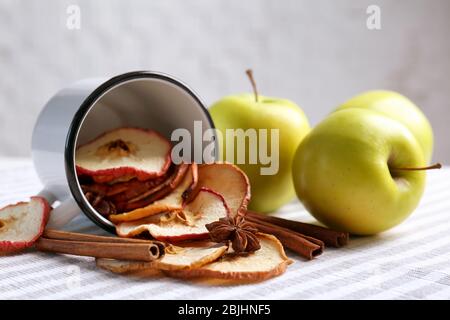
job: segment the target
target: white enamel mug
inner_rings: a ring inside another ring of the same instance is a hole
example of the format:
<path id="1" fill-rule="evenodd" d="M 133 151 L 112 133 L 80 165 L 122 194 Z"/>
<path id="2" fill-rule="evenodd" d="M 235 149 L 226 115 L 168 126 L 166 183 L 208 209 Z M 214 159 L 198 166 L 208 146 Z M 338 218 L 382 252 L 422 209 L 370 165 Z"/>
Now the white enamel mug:
<path id="1" fill-rule="evenodd" d="M 60 91 L 50 99 L 40 114 L 34 129 L 32 140 L 32 154 L 34 166 L 44 188 L 38 195 L 45 197 L 54 207 L 48 226 L 55 228 L 61 227 L 82 212 L 99 226 L 108 231 L 114 232 L 114 225 L 94 209 L 83 195 L 76 173 L 75 164 L 76 147 L 91 140 L 105 131 L 124 126 L 154 129 L 170 139 L 172 131 L 179 128 L 185 128 L 194 136 L 194 121 L 201 121 L 203 131 L 214 128 L 213 123 L 205 106 L 200 99 L 187 85 L 171 76 L 156 72 L 138 71 L 120 75 L 110 79 L 88 79 L 80 81 Z M 193 144 L 191 148 L 199 148 Z"/>

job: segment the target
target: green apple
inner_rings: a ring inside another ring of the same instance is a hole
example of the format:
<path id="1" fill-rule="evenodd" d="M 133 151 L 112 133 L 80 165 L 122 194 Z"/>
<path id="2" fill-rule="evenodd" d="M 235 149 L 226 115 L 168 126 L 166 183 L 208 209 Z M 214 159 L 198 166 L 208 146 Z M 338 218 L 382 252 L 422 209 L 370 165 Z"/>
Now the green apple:
<path id="1" fill-rule="evenodd" d="M 371 109 L 379 112 L 386 116 L 398 121 L 405 125 L 413 134 L 419 143 L 423 151 L 426 162 L 429 163 L 432 157 L 433 143 L 433 132 L 430 124 L 426 117 L 418 107 L 410 100 L 404 96 L 396 92 L 378 90 L 380 91 L 369 91 L 352 98 L 339 107 L 338 110 L 342 109 L 353 108 Z"/>
<path id="2" fill-rule="evenodd" d="M 298 145 L 310 130 L 308 121 L 304 113 L 295 103 L 285 99 L 257 96 L 256 89 L 254 94 L 243 94 L 225 97 L 211 106 L 209 110 L 216 128 L 223 133 L 224 138 L 221 148 L 221 159 L 237 164 L 248 176 L 251 184 L 251 200 L 249 206 L 251 210 L 262 212 L 272 212 L 293 199 L 295 194 L 292 178 L 292 160 Z M 268 167 L 260 162 L 253 164 L 248 163 L 242 164 L 237 163 L 236 159 L 224 159 L 227 153 L 225 129 L 253 129 L 279 129 L 279 154 L 278 173 L 271 175 L 261 175 L 261 167 Z"/>
<path id="3" fill-rule="evenodd" d="M 425 163 L 421 147 L 411 132 L 402 124 L 375 111 L 352 108 L 344 110 L 336 111 L 314 128 L 302 142 L 296 152 L 293 163 L 293 175 L 295 188 L 299 198 L 314 217 L 329 227 L 359 235 L 367 235 L 379 233 L 398 224 L 408 217 L 418 204 L 424 189 L 425 181 L 425 172 L 422 167 Z"/>

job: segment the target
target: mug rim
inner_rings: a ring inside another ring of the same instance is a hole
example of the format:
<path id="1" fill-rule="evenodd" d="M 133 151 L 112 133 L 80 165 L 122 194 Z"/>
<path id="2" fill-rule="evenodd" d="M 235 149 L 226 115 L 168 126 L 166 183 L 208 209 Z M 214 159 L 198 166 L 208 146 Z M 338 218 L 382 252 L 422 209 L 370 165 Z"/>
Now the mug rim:
<path id="1" fill-rule="evenodd" d="M 66 138 L 64 156 L 65 170 L 70 192 L 83 213 L 93 222 L 98 226 L 111 233 L 115 233 L 115 226 L 111 223 L 108 224 L 104 222 L 105 218 L 100 219 L 100 214 L 93 209 L 86 201 L 79 186 L 78 179 L 75 168 L 75 160 L 76 140 L 81 126 L 86 115 L 97 100 L 104 94 L 114 87 L 120 84 L 131 80 L 140 79 L 156 79 L 165 81 L 177 86 L 190 95 L 196 102 L 200 109 L 205 115 L 211 128 L 215 128 L 214 123 L 205 105 L 199 97 L 188 85 L 172 76 L 164 73 L 152 71 L 133 71 L 115 76 L 104 82 L 93 91 L 89 95 L 81 104 L 74 116 L 69 128 Z"/>

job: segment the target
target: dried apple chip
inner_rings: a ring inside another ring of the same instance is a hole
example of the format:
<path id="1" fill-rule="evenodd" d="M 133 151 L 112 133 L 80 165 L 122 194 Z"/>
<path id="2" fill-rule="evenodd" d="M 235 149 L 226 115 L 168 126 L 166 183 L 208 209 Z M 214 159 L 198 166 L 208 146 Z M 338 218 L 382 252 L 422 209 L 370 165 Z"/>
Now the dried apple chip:
<path id="1" fill-rule="evenodd" d="M 135 177 L 139 180 L 145 180 L 161 176 L 168 170 L 171 162 L 170 154 L 171 148 L 171 143 L 161 135 L 153 130 L 137 128 L 120 128 L 105 133 L 88 143 L 79 147 L 76 152 L 76 167 L 78 175 L 86 175 L 94 177 L 98 177 L 97 182 L 106 182 L 118 179 L 120 181 L 122 177 L 130 178 Z"/>
<path id="2" fill-rule="evenodd" d="M 125 212 L 130 211 L 148 206 L 150 204 L 167 196 L 174 190 L 182 183 L 185 176 L 191 167 L 191 172 L 194 181 L 191 186 L 195 184 L 197 180 L 197 170 L 196 165 L 192 166 L 188 164 L 180 164 L 177 168 L 173 174 L 167 179 L 158 185 L 145 191 L 146 192 L 141 193 L 135 197 L 130 199 L 125 202 L 118 203 L 118 207 L 120 208 L 121 212 Z M 187 188 L 190 189 L 191 187 Z"/>
<path id="3" fill-rule="evenodd" d="M 227 163 L 214 163 L 212 164 L 208 164 L 200 165 L 198 169 L 199 179 L 197 188 L 208 188 L 220 194 L 224 197 L 226 203 L 230 209 L 232 216 L 236 215 L 240 211 L 245 210 L 250 199 L 250 184 L 248 178 L 244 172 L 235 165 Z"/>
<path id="4" fill-rule="evenodd" d="M 209 278 L 248 281 L 262 281 L 280 275 L 285 272 L 288 265 L 292 263 L 285 253 L 282 245 L 277 238 L 271 235 L 259 233 L 258 236 L 261 246 L 261 248 L 253 253 L 245 255 L 238 255 L 233 253 L 229 253 L 223 256 L 218 260 L 200 268 L 181 270 L 171 270 L 164 272 L 172 277 L 186 278 Z"/>
<path id="5" fill-rule="evenodd" d="M 152 269 L 154 265 L 153 262 L 138 261 L 126 260 L 121 260 L 101 258 L 96 258 L 96 263 L 97 267 L 111 272 L 120 274 L 123 273 L 128 273 L 132 272 L 145 270 Z"/>
<path id="6" fill-rule="evenodd" d="M 224 244 L 218 244 L 207 242 L 195 244 L 195 246 L 168 246 L 165 254 L 161 259 L 154 261 L 156 269 L 165 270 L 179 270 L 197 268 L 201 267 L 216 260 L 226 253 L 228 246 Z"/>
<path id="7" fill-rule="evenodd" d="M 119 172 L 113 174 L 103 175 L 96 175 L 92 176 L 93 181 L 96 183 L 113 185 L 114 184 L 126 182 L 130 181 L 136 178 L 135 174 L 131 174 L 116 176 L 121 173 Z M 77 167 L 77 173 L 79 174 L 80 171 Z"/>
<path id="8" fill-rule="evenodd" d="M 154 187 L 149 189 L 142 193 L 128 200 L 131 203 L 138 202 L 144 200 L 151 195 L 155 193 L 164 188 L 168 188 L 168 190 L 174 190 L 183 180 L 191 165 L 183 163 L 176 167 L 174 171 L 170 177 L 164 181 L 157 185 L 154 185 Z"/>
<path id="9" fill-rule="evenodd" d="M 201 189 L 195 198 L 183 208 L 183 213 L 189 223 L 185 223 L 179 219 L 169 219 L 162 221 L 163 216 L 158 217 L 154 216 L 141 220 L 121 223 L 116 226 L 116 231 L 119 236 L 124 237 L 132 237 L 140 234 L 144 232 L 149 232 L 155 239 L 169 241 L 179 241 L 191 239 L 205 239 L 209 237 L 209 233 L 205 225 L 216 221 L 229 215 L 229 210 L 224 201 L 222 196 L 208 189 Z"/>
<path id="10" fill-rule="evenodd" d="M 164 212 L 178 210 L 182 210 L 186 191 L 187 193 L 197 181 L 197 166 L 195 163 L 190 166 L 188 172 L 178 186 L 171 192 L 161 199 L 153 202 L 145 207 L 141 207 L 131 211 L 119 214 L 109 216 L 109 219 L 114 223 L 118 223 L 128 221 L 133 221 L 142 219 L 146 217 Z"/>
<path id="11" fill-rule="evenodd" d="M 39 197 L 32 197 L 29 202 L 22 202 L 4 207 L 5 208 L 0 209 L 0 252 L 8 252 L 17 251 L 32 246 L 42 233 L 48 220 L 51 208 L 46 199 Z"/>
<path id="12" fill-rule="evenodd" d="M 150 262 L 131 261 L 97 258 L 96 263 L 99 268 L 105 269 L 114 273 L 123 273 L 148 270 L 152 269 L 165 270 L 179 270 L 197 268 L 201 267 L 218 259 L 227 251 L 228 246 L 223 244 L 216 244 L 208 242 L 201 242 L 192 246 L 170 246 L 166 247 L 165 255 L 160 259 Z"/>
<path id="13" fill-rule="evenodd" d="M 108 186 L 108 189 L 105 195 L 111 198 L 115 202 L 128 201 L 139 195 L 164 184 L 170 177 L 163 175 L 163 176 L 144 181 L 140 181 L 136 179 L 130 181 L 118 183 Z M 99 184 L 100 186 L 103 184 Z"/>

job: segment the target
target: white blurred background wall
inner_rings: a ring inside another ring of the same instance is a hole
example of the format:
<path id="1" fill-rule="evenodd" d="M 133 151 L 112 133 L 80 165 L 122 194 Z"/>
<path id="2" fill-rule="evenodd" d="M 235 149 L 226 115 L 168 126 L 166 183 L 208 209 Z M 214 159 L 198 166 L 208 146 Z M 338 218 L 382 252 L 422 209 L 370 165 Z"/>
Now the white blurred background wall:
<path id="1" fill-rule="evenodd" d="M 138 69 L 157 70 L 172 74 L 188 83 L 209 105 L 224 95 L 251 90 L 243 70 L 253 67 L 261 94 L 291 98 L 302 107 L 313 124 L 317 123 L 333 108 L 351 96 L 368 89 L 385 88 L 400 91 L 421 106 L 433 125 L 436 143 L 434 159 L 444 162 L 450 162 L 450 39 L 450 0 L 400 0 L 394 1 L 370 0 L 335 1 L 331 0 L 302 1 L 296 0 L 122 0 L 0 0 L 0 156 L 29 156 L 32 127 L 40 109 L 58 89 L 81 78 L 112 75 Z M 366 9 L 371 3 L 381 7 L 381 30 L 369 30 L 366 26 Z M 69 5 L 78 5 L 81 10 L 81 30 L 69 30 L 66 25 L 68 15 L 66 11 Z"/>

